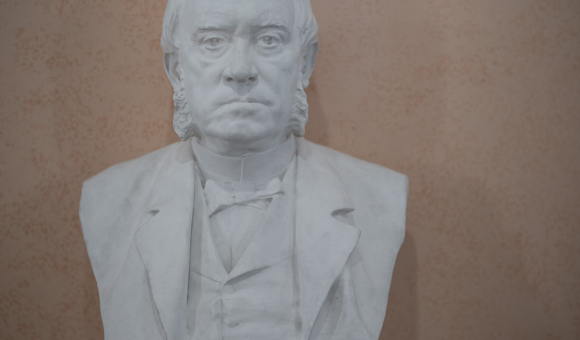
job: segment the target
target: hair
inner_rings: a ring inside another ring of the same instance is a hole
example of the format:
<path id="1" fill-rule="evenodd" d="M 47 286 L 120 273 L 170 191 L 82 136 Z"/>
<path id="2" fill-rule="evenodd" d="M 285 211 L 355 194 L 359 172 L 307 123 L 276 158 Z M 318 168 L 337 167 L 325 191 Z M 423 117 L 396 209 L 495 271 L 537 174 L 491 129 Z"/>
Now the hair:
<path id="1" fill-rule="evenodd" d="M 198 135 L 197 128 L 192 116 L 185 92 L 183 75 L 183 71 L 178 61 L 177 70 L 181 76 L 179 84 L 174 89 L 174 117 L 173 122 L 174 128 L 180 139 L 185 141 L 194 136 Z M 163 22 L 163 27 L 161 39 L 161 45 L 165 54 L 178 54 L 180 42 L 179 39 L 179 28 L 180 16 L 183 7 L 186 0 L 168 0 Z M 317 43 L 318 26 L 311 7 L 310 0 L 293 0 L 295 5 L 295 23 L 298 27 L 301 39 L 302 57 L 305 58 L 309 48 L 313 44 Z M 302 85 L 302 79 L 299 79 L 293 109 L 293 113 L 289 123 L 288 131 L 301 138 L 305 132 L 305 126 L 308 120 L 308 109 L 307 96 Z"/>

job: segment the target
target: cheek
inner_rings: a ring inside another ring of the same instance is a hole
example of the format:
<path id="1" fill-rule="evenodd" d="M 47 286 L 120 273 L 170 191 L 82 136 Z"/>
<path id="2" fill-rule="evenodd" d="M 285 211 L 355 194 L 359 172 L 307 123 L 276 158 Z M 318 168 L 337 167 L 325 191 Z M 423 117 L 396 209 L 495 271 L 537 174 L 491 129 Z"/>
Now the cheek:
<path id="1" fill-rule="evenodd" d="M 262 77 L 271 87 L 278 94 L 283 95 L 293 91 L 296 88 L 299 75 L 299 64 L 294 60 L 288 57 L 287 59 L 277 60 L 273 62 L 264 63 L 260 71 Z"/>
<path id="2" fill-rule="evenodd" d="M 224 67 L 223 60 L 218 59 L 214 60 L 209 60 L 200 55 L 194 50 L 190 50 L 180 59 L 184 61 L 184 72 L 186 77 L 194 77 L 197 81 L 209 86 L 213 83 L 220 82 Z"/>
<path id="3" fill-rule="evenodd" d="M 200 63 L 189 63 L 187 69 L 184 69 L 184 84 L 187 97 L 190 103 L 196 103 L 190 106 L 194 109 L 197 108 L 202 109 L 202 108 L 212 104 L 211 99 L 219 92 L 216 92 L 221 83 L 221 75 L 218 70 L 214 69 L 213 65 L 203 65 Z"/>
<path id="4" fill-rule="evenodd" d="M 301 57 L 301 53 L 300 46 L 296 42 L 292 42 L 284 47 L 280 52 L 269 56 L 263 56 L 256 52 L 252 57 L 255 61 L 254 65 L 259 69 L 262 68 L 267 70 L 270 75 L 274 75 L 277 77 L 281 76 L 287 79 L 292 74 L 300 67 Z M 267 76 L 265 73 L 263 76 Z"/>

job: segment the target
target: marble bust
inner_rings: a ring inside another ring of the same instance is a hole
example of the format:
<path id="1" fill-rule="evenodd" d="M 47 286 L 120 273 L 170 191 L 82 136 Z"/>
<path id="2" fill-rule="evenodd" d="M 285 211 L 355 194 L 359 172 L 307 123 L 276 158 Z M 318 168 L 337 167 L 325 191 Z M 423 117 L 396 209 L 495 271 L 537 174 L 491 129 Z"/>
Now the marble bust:
<path id="1" fill-rule="evenodd" d="M 164 18 L 162 39 L 165 70 L 174 90 L 174 127 L 182 141 L 107 169 L 84 182 L 81 199 L 80 216 L 86 245 L 98 286 L 105 339 L 176 340 L 250 339 L 254 340 L 291 339 L 333 340 L 378 339 L 382 326 L 395 259 L 404 238 L 407 189 L 407 176 L 304 140 L 303 136 L 308 116 L 306 92 L 318 50 L 317 26 L 309 0 L 169 0 Z"/>

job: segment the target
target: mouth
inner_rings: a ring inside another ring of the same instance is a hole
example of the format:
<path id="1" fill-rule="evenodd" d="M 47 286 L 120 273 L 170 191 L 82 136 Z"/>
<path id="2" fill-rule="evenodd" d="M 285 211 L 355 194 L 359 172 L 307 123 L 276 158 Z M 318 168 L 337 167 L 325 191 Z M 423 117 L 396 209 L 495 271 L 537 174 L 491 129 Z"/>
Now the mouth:
<path id="1" fill-rule="evenodd" d="M 220 106 L 223 106 L 233 104 L 261 104 L 265 105 L 263 102 L 252 98 L 234 98 L 236 99 L 232 99 L 225 102 Z"/>

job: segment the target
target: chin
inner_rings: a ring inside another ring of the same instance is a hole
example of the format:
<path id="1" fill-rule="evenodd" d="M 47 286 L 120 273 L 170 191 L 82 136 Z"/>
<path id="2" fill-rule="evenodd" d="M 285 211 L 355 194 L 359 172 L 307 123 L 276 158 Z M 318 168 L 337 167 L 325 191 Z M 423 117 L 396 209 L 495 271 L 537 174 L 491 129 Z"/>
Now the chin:
<path id="1" fill-rule="evenodd" d="M 207 130 L 213 135 L 225 140 L 233 142 L 245 143 L 255 141 L 265 137 L 270 134 L 276 127 L 275 121 L 273 120 L 271 111 L 265 106 L 261 104 L 251 103 L 235 103 L 223 106 L 213 118 L 211 123 L 207 126 Z"/>
<path id="2" fill-rule="evenodd" d="M 257 121 L 253 119 L 238 119 L 226 121 L 228 122 L 207 130 L 212 135 L 224 140 L 235 143 L 244 144 L 255 142 L 266 137 L 271 134 L 275 127 L 260 121 Z"/>

